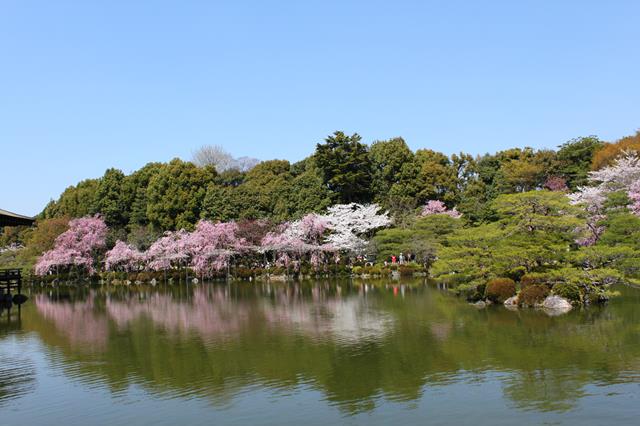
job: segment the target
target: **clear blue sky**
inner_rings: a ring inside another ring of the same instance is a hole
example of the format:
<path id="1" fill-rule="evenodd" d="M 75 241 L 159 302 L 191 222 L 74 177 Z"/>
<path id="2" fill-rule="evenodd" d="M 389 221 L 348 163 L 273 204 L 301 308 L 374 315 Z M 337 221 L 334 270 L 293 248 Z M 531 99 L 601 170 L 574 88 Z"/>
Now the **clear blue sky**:
<path id="1" fill-rule="evenodd" d="M 312 152 L 316 143 L 336 129 L 360 133 L 366 142 L 402 135 L 413 149 L 426 147 L 445 152 L 491 152 L 513 146 L 554 147 L 573 137 L 595 134 L 608 141 L 633 133 L 640 125 L 640 1 L 420 1 L 272 1 L 57 1 L 0 0 L 0 177 L 0 208 L 34 215 L 66 187 L 82 179 L 101 176 L 107 167 L 117 167 L 128 173 L 151 161 L 167 161 L 174 157 L 189 159 L 192 151 L 203 144 L 220 144 L 235 155 L 300 160 Z"/>

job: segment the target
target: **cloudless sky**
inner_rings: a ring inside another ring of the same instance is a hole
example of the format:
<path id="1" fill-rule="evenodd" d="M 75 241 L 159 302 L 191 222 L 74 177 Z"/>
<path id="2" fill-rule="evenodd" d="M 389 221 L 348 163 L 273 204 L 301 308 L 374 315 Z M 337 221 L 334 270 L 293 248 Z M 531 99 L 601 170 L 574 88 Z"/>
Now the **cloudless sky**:
<path id="1" fill-rule="evenodd" d="M 336 129 L 362 134 L 365 143 L 401 135 L 413 149 L 428 148 L 449 153 L 463 151 L 478 154 L 518 146 L 553 148 L 571 138 L 594 134 L 611 141 L 633 133 L 640 127 L 640 1 L 327 1 L 126 1 L 0 0 L 0 208 L 31 215 L 39 213 L 48 201 L 79 180 L 100 176 L 111 166 L 129 173 L 151 161 L 167 161 L 175 157 L 190 159 L 192 151 L 205 144 L 220 144 L 234 155 L 297 161 L 312 153 L 316 144 Z"/>

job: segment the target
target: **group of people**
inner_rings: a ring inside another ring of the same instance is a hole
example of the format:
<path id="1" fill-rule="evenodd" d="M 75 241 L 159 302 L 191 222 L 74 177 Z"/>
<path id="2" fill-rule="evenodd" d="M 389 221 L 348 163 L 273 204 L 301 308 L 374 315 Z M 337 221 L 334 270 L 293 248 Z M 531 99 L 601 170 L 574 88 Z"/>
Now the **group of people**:
<path id="1" fill-rule="evenodd" d="M 391 257 L 391 264 L 403 264 L 408 263 L 412 261 L 415 261 L 416 257 L 415 254 L 410 253 L 404 254 L 400 251 L 399 256 L 393 255 Z M 385 267 L 389 264 L 387 260 L 385 260 Z"/>

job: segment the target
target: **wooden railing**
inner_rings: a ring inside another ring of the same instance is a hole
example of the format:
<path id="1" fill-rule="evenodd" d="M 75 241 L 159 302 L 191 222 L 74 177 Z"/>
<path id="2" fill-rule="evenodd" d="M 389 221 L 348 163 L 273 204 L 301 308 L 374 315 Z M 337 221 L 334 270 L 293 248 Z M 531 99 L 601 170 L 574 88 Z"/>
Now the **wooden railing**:
<path id="1" fill-rule="evenodd" d="M 21 293 L 22 280 L 21 273 L 20 269 L 0 269 L 0 294 L 10 295 L 15 288 L 17 294 Z"/>

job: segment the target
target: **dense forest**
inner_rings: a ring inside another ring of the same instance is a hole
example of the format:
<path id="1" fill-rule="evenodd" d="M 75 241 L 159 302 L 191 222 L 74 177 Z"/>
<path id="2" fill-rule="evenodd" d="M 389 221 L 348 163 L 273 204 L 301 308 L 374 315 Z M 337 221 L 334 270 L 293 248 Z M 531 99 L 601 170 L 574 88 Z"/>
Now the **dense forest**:
<path id="1" fill-rule="evenodd" d="M 374 202 L 387 209 L 397 221 L 430 200 L 441 200 L 449 207 L 456 207 L 471 225 L 494 220 L 490 204 L 500 194 L 517 193 L 547 187 L 556 189 L 565 184 L 572 191 L 587 184 L 588 173 L 608 165 L 624 150 L 640 149 L 640 133 L 607 145 L 594 136 L 578 138 L 564 143 L 557 151 L 516 148 L 475 157 L 464 153 L 448 155 L 428 149 L 411 150 L 402 138 L 374 142 L 368 147 L 357 134 L 350 136 L 337 132 L 318 145 L 314 154 L 299 162 L 292 164 L 285 160 L 271 160 L 262 162 L 249 169 L 223 167 L 221 171 L 216 170 L 217 156 L 202 158 L 198 165 L 177 158 L 167 163 L 150 163 L 128 176 L 118 169 L 108 169 L 101 178 L 85 180 L 66 189 L 56 201 L 51 201 L 40 215 L 42 219 L 80 217 L 100 213 L 111 228 L 127 235 L 140 233 L 142 227 L 147 232 L 193 228 L 200 218 L 223 221 L 266 218 L 276 221 L 297 219 L 310 212 L 321 212 L 332 204 L 355 202 L 364 204 Z"/>
<path id="2" fill-rule="evenodd" d="M 245 241 L 261 239 L 283 222 L 295 223 L 310 213 L 323 214 L 334 205 L 376 205 L 388 213 L 392 225 L 369 235 L 367 253 L 377 255 L 378 264 L 401 252 L 408 253 L 434 276 L 474 287 L 490 278 L 507 277 L 519 282 L 525 274 L 530 282 L 564 280 L 567 275 L 597 271 L 604 272 L 602 276 L 588 275 L 591 282 L 638 279 L 640 266 L 640 201 L 639 166 L 635 153 L 640 152 L 640 132 L 613 142 L 604 142 L 594 136 L 575 138 L 553 149 L 516 148 L 477 156 L 465 153 L 448 155 L 425 148 L 413 152 L 401 137 L 364 144 L 359 135 L 336 132 L 317 145 L 314 153 L 302 161 L 235 159 L 219 147 L 202 147 L 189 162 L 177 158 L 167 163 L 150 163 L 128 175 L 117 169 L 108 169 L 101 178 L 85 180 L 66 189 L 56 201 L 52 200 L 39 215 L 36 229 L 4 228 L 0 246 L 15 248 L 1 253 L 0 263 L 31 269 L 38 255 L 54 246 L 55 239 L 69 227 L 69 219 L 98 215 L 106 224 L 105 248 L 112 248 L 119 240 L 135 250 L 148 250 L 166 231 L 196 232 L 199 221 L 236 224 Z"/>

